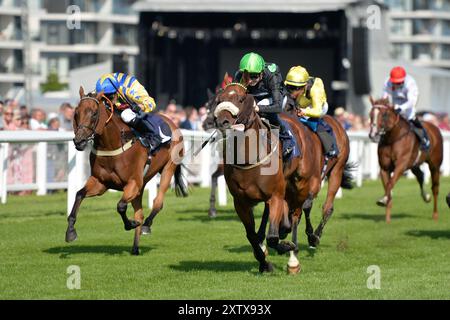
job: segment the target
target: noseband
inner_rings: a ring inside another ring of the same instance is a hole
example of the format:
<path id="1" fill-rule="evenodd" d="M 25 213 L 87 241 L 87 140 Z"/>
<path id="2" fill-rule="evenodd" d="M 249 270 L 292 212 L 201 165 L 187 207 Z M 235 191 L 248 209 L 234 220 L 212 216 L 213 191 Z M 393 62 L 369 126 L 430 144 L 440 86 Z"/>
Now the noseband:
<path id="1" fill-rule="evenodd" d="M 92 132 L 90 136 L 88 136 L 87 140 L 89 141 L 93 140 L 96 134 L 95 130 L 98 124 L 99 120 L 99 108 L 97 108 L 97 109 L 92 118 L 96 121 L 94 122 L 94 126 L 90 126 L 82 124 L 78 125 L 77 127 L 77 131 L 83 128 L 89 129 Z M 80 103 L 85 100 L 92 100 L 96 103 L 97 107 L 99 107 L 100 103 L 97 99 L 93 97 L 86 96 L 80 99 Z"/>

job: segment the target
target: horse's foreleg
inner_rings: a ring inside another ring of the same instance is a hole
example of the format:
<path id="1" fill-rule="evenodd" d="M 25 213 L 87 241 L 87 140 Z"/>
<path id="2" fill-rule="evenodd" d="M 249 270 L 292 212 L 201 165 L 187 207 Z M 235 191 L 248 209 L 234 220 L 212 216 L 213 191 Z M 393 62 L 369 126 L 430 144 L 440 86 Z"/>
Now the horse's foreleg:
<path id="1" fill-rule="evenodd" d="M 129 220 L 126 214 L 128 203 L 132 201 L 141 195 L 142 185 L 139 185 L 136 180 L 132 179 L 127 184 L 124 188 L 124 191 L 121 199 L 117 205 L 117 209 L 123 221 L 125 230 L 131 230 L 139 226 L 141 224 L 134 220 Z"/>
<path id="2" fill-rule="evenodd" d="M 430 165 L 431 179 L 432 183 L 433 201 L 433 213 L 432 217 L 434 220 L 438 220 L 438 212 L 437 205 L 439 189 L 439 183 L 440 175 L 439 168 L 435 168 L 435 167 Z"/>
<path id="3" fill-rule="evenodd" d="M 285 202 L 283 198 L 278 196 L 273 196 L 268 200 L 269 210 L 270 210 L 269 217 L 270 224 L 269 227 L 269 231 L 267 237 L 267 243 L 269 247 L 276 249 L 279 254 L 283 254 L 291 250 L 293 250 L 296 248 L 292 242 L 284 241 L 280 242 L 279 229 L 280 223 L 283 218 L 285 207 Z"/>
<path id="4" fill-rule="evenodd" d="M 387 185 L 389 181 L 391 173 L 390 171 L 385 170 L 381 168 L 380 171 L 380 175 L 383 187 L 385 192 L 384 196 L 380 199 L 377 200 L 376 204 L 380 206 L 385 207 L 387 204 L 387 197 L 388 199 L 387 192 Z"/>
<path id="5" fill-rule="evenodd" d="M 85 197 L 89 197 L 103 194 L 106 190 L 106 187 L 101 183 L 94 177 L 90 176 L 87 181 L 84 187 L 77 192 L 76 196 L 75 201 L 70 214 L 68 218 L 68 227 L 66 233 L 65 241 L 70 242 L 76 240 L 77 234 L 74 226 L 76 221 L 78 211 L 82 201 Z"/>
<path id="6" fill-rule="evenodd" d="M 406 169 L 407 168 L 403 166 L 401 166 L 396 167 L 392 176 L 393 177 L 390 177 L 386 186 L 386 194 L 387 198 L 386 209 L 386 223 L 390 223 L 391 221 L 392 200 L 392 191 L 396 183 Z M 400 159 L 399 162 L 401 162 Z M 406 161 L 403 162 L 406 163 Z"/>
<path id="7" fill-rule="evenodd" d="M 290 251 L 290 257 L 288 261 L 287 268 L 289 274 L 294 274 L 299 272 L 301 268 L 298 259 L 298 250 L 299 252 L 298 245 L 298 225 L 300 221 L 302 212 L 300 208 L 297 208 L 294 212 L 292 216 L 292 241 L 295 245 L 295 249 Z"/>
<path id="8" fill-rule="evenodd" d="M 154 218 L 160 210 L 162 210 L 164 198 L 165 194 L 170 186 L 171 179 L 176 169 L 176 165 L 172 162 L 164 168 L 161 174 L 160 182 L 160 186 L 156 196 L 153 202 L 152 210 L 149 216 L 146 218 L 142 227 L 142 234 L 150 234 L 151 230 L 151 226 Z"/>
<path id="9" fill-rule="evenodd" d="M 134 244 L 133 242 L 132 254 L 135 255 L 139 255 L 139 244 L 141 233 L 141 226 L 143 222 L 144 217 L 142 207 L 142 199 L 144 190 L 141 190 L 141 192 L 137 198 L 136 198 L 132 201 L 132 205 L 134 210 L 135 211 L 134 216 L 135 221 L 139 223 L 139 226 L 135 229 Z"/>
<path id="10" fill-rule="evenodd" d="M 312 209 L 314 197 L 314 195 L 310 193 L 308 197 L 303 204 L 302 208 L 304 213 L 305 213 L 305 234 L 307 235 L 308 241 L 310 248 L 314 248 L 319 244 L 320 240 L 314 233 L 314 230 L 311 221 L 310 217 L 310 213 Z"/>
<path id="11" fill-rule="evenodd" d="M 264 244 L 266 228 L 268 220 L 269 214 L 269 207 L 266 203 L 264 209 L 263 214 L 261 220 L 260 226 L 257 233 L 258 240 L 261 248 L 264 252 L 267 257 L 268 253 L 267 249 Z"/>
<path id="12" fill-rule="evenodd" d="M 234 204 L 236 211 L 240 219 L 244 225 L 246 231 L 246 235 L 248 240 L 252 246 L 255 258 L 259 261 L 259 272 L 273 272 L 273 267 L 270 262 L 266 261 L 266 256 L 263 250 L 260 246 L 258 236 L 255 231 L 255 224 L 253 212 L 252 208 L 245 204 L 238 202 L 235 198 Z"/>
<path id="13" fill-rule="evenodd" d="M 208 216 L 211 218 L 215 218 L 217 213 L 215 205 L 216 203 L 216 191 L 218 180 L 218 176 L 217 178 L 216 173 L 214 173 L 211 178 L 211 184 L 210 203 L 210 207 L 208 212 Z"/>

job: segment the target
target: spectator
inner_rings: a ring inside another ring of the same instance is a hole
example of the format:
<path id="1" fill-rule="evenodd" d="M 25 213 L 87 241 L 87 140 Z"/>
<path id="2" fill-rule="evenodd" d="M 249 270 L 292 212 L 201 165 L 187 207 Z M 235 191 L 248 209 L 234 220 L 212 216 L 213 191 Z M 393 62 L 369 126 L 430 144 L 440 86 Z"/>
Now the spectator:
<path id="1" fill-rule="evenodd" d="M 28 118 L 30 116 L 28 110 L 27 106 L 23 105 L 21 107 L 20 105 L 19 111 L 20 109 L 20 114 L 22 118 Z"/>
<path id="2" fill-rule="evenodd" d="M 13 115 L 14 109 L 12 106 L 8 105 L 7 106 L 3 114 L 3 120 L 4 130 L 14 130 L 13 119 Z"/>
<path id="3" fill-rule="evenodd" d="M 203 106 L 199 108 L 198 113 L 199 120 L 200 124 L 199 128 L 202 129 L 202 127 L 201 125 L 205 120 L 207 116 L 207 108 L 204 106 Z"/>
<path id="4" fill-rule="evenodd" d="M 168 117 L 175 123 L 177 122 L 176 116 L 177 108 L 176 104 L 172 102 L 170 102 L 166 107 L 163 113 Z"/>
<path id="5" fill-rule="evenodd" d="M 360 131 L 365 129 L 364 126 L 363 118 L 359 115 L 353 115 L 353 120 L 351 124 L 350 130 L 353 131 Z"/>
<path id="6" fill-rule="evenodd" d="M 450 121 L 448 113 L 442 113 L 438 115 L 439 123 L 439 128 L 442 130 L 446 131 L 450 131 Z"/>
<path id="7" fill-rule="evenodd" d="M 64 103 L 60 106 L 59 111 L 59 118 L 60 126 L 63 131 L 72 131 L 73 129 L 73 125 L 72 123 L 74 115 L 74 108 L 69 104 L 71 103 Z"/>
<path id="8" fill-rule="evenodd" d="M 62 127 L 61 129 L 60 120 L 57 113 L 50 113 L 47 120 L 48 130 L 53 131 L 65 131 Z"/>
<path id="9" fill-rule="evenodd" d="M 0 100 L 0 130 L 3 130 L 4 129 L 3 116 L 4 102 Z"/>
<path id="10" fill-rule="evenodd" d="M 439 126 L 439 122 L 437 117 L 432 113 L 425 113 L 423 116 L 423 121 L 425 121 L 429 122 L 438 127 Z"/>
<path id="11" fill-rule="evenodd" d="M 184 111 L 186 112 L 186 120 L 181 123 L 180 128 L 190 130 L 197 130 L 199 129 L 198 120 L 198 113 L 196 109 L 192 106 L 187 106 Z"/>
<path id="12" fill-rule="evenodd" d="M 346 131 L 350 129 L 351 128 L 351 124 L 348 120 L 348 114 L 343 107 L 339 107 L 335 109 L 334 114 L 334 115 L 336 119 L 342 126 Z"/>
<path id="13" fill-rule="evenodd" d="M 44 122 L 46 118 L 46 114 L 45 113 L 42 109 L 38 108 L 32 110 L 31 114 L 30 125 L 31 130 L 47 130 L 47 126 Z"/>

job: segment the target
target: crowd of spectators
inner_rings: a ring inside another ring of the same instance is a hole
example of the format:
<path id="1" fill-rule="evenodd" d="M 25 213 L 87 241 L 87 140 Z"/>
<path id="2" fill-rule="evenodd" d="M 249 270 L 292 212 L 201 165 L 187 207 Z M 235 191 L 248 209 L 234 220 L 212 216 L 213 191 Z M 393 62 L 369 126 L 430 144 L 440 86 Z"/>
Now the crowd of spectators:
<path id="1" fill-rule="evenodd" d="M 62 131 L 72 131 L 72 120 L 74 113 L 74 107 L 67 103 L 63 103 L 59 108 L 58 112 L 51 112 L 47 114 L 42 108 L 34 108 L 30 110 L 24 105 L 20 105 L 14 100 L 0 101 L 0 130 L 29 130 Z M 32 184 L 35 179 L 35 145 L 31 144 L 11 144 L 9 150 L 7 161 L 8 161 L 7 180 L 8 185 L 23 184 Z M 47 182 L 54 182 L 63 181 L 66 177 L 66 171 L 67 161 L 66 156 L 67 152 L 65 144 L 53 144 L 49 143 L 47 149 Z M 16 193 L 20 195 L 32 193 L 29 189 Z"/>
<path id="2" fill-rule="evenodd" d="M 348 112 L 342 107 L 337 107 L 334 112 L 334 116 L 339 122 L 346 131 L 368 131 L 370 128 L 370 118 Z M 450 131 L 450 122 L 448 113 L 436 113 L 429 111 L 422 111 L 417 113 L 418 118 L 423 121 L 427 121 L 435 125 L 444 131 Z"/>

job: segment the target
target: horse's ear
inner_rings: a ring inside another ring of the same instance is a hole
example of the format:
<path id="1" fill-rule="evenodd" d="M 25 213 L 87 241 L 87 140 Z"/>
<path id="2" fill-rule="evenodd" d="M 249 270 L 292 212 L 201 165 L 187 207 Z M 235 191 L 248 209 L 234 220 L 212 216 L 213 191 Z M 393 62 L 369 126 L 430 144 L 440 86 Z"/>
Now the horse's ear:
<path id="1" fill-rule="evenodd" d="M 224 76 L 223 81 L 225 84 L 226 85 L 230 84 L 231 83 L 229 74 L 227 73 L 229 72 L 225 72 Z"/>
<path id="2" fill-rule="evenodd" d="M 79 90 L 80 98 L 84 97 L 84 89 L 81 85 Z"/>

